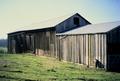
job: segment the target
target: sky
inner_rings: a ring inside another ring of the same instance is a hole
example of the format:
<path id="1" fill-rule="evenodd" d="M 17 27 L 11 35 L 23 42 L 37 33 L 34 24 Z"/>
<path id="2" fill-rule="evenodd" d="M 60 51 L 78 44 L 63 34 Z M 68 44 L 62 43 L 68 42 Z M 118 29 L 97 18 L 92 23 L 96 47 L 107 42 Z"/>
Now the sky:
<path id="1" fill-rule="evenodd" d="M 34 23 L 39 23 L 37 22 L 43 21 L 48 19 L 57 17 L 72 13 L 78 13 L 80 14 L 89 21 L 94 24 L 98 23 L 109 22 L 116 21 L 120 21 L 120 0 L 0 0 L 0 39 L 2 38 L 6 39 L 7 37 L 7 33 L 14 32 L 14 31 L 18 31 L 24 27 Z"/>

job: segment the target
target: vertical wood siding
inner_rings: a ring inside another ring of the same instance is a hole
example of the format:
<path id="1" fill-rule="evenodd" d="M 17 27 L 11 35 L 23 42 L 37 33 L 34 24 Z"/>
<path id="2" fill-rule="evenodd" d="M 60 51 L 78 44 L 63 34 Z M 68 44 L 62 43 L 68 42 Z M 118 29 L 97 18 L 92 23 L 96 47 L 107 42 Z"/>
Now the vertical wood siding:
<path id="1" fill-rule="evenodd" d="M 45 31 L 43 32 L 36 33 L 34 34 L 35 38 L 34 36 L 35 44 L 35 48 L 34 46 L 35 50 L 35 53 L 39 55 L 45 55 L 49 56 L 56 57 L 56 53 L 55 55 L 56 51 L 54 50 L 56 50 L 55 46 L 56 47 L 55 43 L 56 45 L 55 40 L 55 32 L 53 31 Z"/>
<path id="2" fill-rule="evenodd" d="M 71 62 L 83 64 L 88 65 L 90 67 L 95 67 L 96 63 L 96 59 L 99 63 L 99 66 L 97 67 L 106 67 L 106 34 L 87 34 L 83 35 L 57 35 L 57 58 L 59 58 L 61 60 L 69 61 Z"/>
<path id="3" fill-rule="evenodd" d="M 56 39 L 55 41 L 56 36 L 55 29 L 51 28 L 51 29 L 38 30 L 34 31 L 29 31 L 21 32 L 10 34 L 8 34 L 8 52 L 11 53 L 34 53 L 40 55 L 46 55 L 54 57 L 56 57 Z"/>
<path id="4" fill-rule="evenodd" d="M 26 40 L 24 36 L 25 36 L 23 32 L 20 33 L 12 35 L 8 35 L 8 52 L 11 53 L 24 53 L 25 52 L 27 48 L 26 47 Z"/>

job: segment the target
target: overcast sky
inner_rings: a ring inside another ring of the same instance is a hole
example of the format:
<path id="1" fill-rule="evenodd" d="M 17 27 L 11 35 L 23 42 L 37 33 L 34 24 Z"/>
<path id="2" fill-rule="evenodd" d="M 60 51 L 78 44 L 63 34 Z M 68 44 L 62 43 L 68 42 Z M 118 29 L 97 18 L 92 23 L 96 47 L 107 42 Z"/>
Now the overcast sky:
<path id="1" fill-rule="evenodd" d="M 85 18 L 92 23 L 100 23 L 104 22 L 119 21 L 120 19 L 120 0 L 0 0 L 0 38 L 7 38 L 7 33 L 15 31 L 19 31 L 22 27 L 27 26 L 33 23 L 40 22 L 40 21 L 52 18 L 57 17 L 68 14 L 73 13 L 77 13 L 77 12 L 83 16 Z"/>

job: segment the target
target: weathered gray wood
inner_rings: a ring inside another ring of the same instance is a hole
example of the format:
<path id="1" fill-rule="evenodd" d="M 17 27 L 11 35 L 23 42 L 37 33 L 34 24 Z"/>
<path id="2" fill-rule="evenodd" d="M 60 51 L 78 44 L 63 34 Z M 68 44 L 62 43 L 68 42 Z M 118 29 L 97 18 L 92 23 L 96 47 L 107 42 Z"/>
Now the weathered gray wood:
<path id="1" fill-rule="evenodd" d="M 91 66 L 95 67 L 96 63 L 96 59 L 97 60 L 102 63 L 105 67 L 106 65 L 106 61 L 107 63 L 106 58 L 107 53 L 106 50 L 107 52 L 106 47 L 106 35 L 104 34 L 87 34 L 83 35 L 67 35 L 65 38 L 63 34 L 63 36 L 57 36 L 57 39 L 61 42 L 60 46 L 57 46 L 58 51 L 57 49 L 58 52 L 59 50 L 59 55 L 64 55 L 62 56 L 63 60 L 66 60 L 71 62 L 83 64 L 87 65 L 91 67 Z M 59 45 L 58 43 L 57 45 Z M 61 38 L 63 39 L 60 39 Z"/>

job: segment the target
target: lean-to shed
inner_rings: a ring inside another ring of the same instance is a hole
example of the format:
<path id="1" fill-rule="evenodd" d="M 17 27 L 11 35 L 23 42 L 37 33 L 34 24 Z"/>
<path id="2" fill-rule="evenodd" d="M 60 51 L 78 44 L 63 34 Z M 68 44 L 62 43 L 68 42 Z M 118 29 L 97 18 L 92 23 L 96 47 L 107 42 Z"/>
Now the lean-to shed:
<path id="1" fill-rule="evenodd" d="M 10 33 L 8 35 L 8 52 L 11 53 L 29 53 L 42 54 L 40 55 L 46 54 L 50 56 L 53 54 L 54 56 L 55 52 L 54 54 L 55 50 L 55 33 L 56 35 L 55 30 L 55 28 L 53 27 L 49 28 L 45 28 L 33 30 L 29 30 L 21 31 Z"/>
<path id="2" fill-rule="evenodd" d="M 89 25 L 66 32 L 65 33 L 57 34 L 57 56 L 60 60 L 64 60 L 76 63 L 84 64 L 90 67 L 96 67 L 105 68 L 107 70 L 120 70 L 120 21 L 116 21 L 116 22 L 103 23 L 99 24 L 95 24 Z"/>

